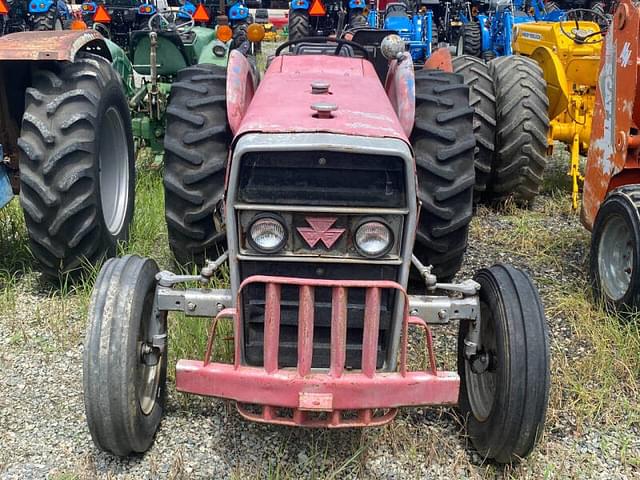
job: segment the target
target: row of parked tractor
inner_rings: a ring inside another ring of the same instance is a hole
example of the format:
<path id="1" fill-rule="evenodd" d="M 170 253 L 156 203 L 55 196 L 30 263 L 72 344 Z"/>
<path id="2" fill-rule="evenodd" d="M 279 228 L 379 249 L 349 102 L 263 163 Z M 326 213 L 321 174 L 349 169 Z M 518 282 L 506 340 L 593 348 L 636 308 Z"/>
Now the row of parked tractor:
<path id="1" fill-rule="evenodd" d="M 540 190 L 549 149 L 555 140 L 568 144 L 576 207 L 583 179 L 582 220 L 593 232 L 591 260 L 595 298 L 625 313 L 640 304 L 639 67 L 640 8 L 628 0 L 611 7 L 561 10 L 548 4 L 365 3 L 358 1 L 291 0 L 288 22 L 289 39 L 268 58 L 262 79 L 253 56 L 265 32 L 243 4 L 121 5 L 85 2 L 69 31 L 17 32 L 0 37 L 0 205 L 19 194 L 33 253 L 46 276 L 81 275 L 84 264 L 97 265 L 128 239 L 135 198 L 136 150 L 149 146 L 162 166 L 167 237 L 177 263 L 195 274 L 160 271 L 153 260 L 133 255 L 106 260 L 98 275 L 91 300 L 84 354 L 84 394 L 88 427 L 97 446 L 119 456 L 149 449 L 166 405 L 168 312 L 212 319 L 203 358 L 177 362 L 176 390 L 233 400 L 242 416 L 262 423 L 331 428 L 382 425 L 392 420 L 401 406 L 458 405 L 473 444 L 482 456 L 500 462 L 513 462 L 530 454 L 543 430 L 550 386 L 548 326 L 537 290 L 527 273 L 504 263 L 479 270 L 473 279 L 453 281 L 462 264 L 475 204 L 517 203 L 529 207 Z M 430 327 L 458 323 L 458 370 L 444 372 L 435 358 Z M 224 318 L 233 323 L 234 362 L 214 362 L 217 327 Z M 415 327 L 425 334 L 425 369 L 414 370 L 408 354 L 409 329 Z M 217 270 L 228 267 L 230 288 L 213 288 Z M 588 154 L 585 177 L 580 172 L 580 153 Z"/>

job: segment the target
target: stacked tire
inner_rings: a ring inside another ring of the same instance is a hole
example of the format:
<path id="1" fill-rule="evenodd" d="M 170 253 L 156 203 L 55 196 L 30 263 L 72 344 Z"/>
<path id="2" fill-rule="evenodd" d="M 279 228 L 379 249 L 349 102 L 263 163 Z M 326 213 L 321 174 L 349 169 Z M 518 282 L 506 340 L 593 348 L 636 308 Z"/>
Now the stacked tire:
<path id="1" fill-rule="evenodd" d="M 470 103 L 474 110 L 474 132 L 476 137 L 475 164 L 476 183 L 475 190 L 475 201 L 490 204 L 502 203 L 510 199 L 520 206 L 529 206 L 538 194 L 542 184 L 547 152 L 549 124 L 546 85 L 541 68 L 531 59 L 521 56 L 500 57 L 486 63 L 475 57 L 465 55 L 454 58 L 454 71 L 463 76 L 465 84 L 469 85 Z"/>

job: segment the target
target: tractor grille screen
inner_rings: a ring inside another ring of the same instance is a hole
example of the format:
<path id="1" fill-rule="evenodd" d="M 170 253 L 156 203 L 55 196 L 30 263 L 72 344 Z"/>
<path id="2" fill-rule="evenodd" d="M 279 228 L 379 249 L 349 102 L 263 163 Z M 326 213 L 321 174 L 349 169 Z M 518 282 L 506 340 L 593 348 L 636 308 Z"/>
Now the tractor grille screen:
<path id="1" fill-rule="evenodd" d="M 263 284 L 249 286 L 242 300 L 243 313 L 245 358 L 248 365 L 263 366 L 265 288 Z M 298 287 L 282 286 L 279 341 L 279 368 L 295 367 L 297 363 L 298 319 Z M 331 343 L 331 290 L 327 288 L 316 288 L 315 295 L 313 353 L 312 368 L 328 368 L 330 363 Z M 348 289 L 347 316 L 346 369 L 361 369 L 365 296 L 364 289 Z M 390 266 L 382 266 L 338 264 L 332 265 L 321 266 L 322 278 L 339 279 L 365 279 L 372 280 L 395 279 L 397 275 L 397 268 Z M 243 262 L 241 269 L 243 278 L 253 275 L 295 276 L 305 278 L 318 277 L 318 264 L 297 263 L 293 269 L 291 263 L 265 262 Z M 382 368 L 390 341 L 390 336 L 396 292 L 382 289 L 377 359 L 377 369 Z"/>
<path id="2" fill-rule="evenodd" d="M 255 152 L 244 155 L 241 161 L 238 200 L 247 203 L 296 204 L 334 206 L 356 206 L 396 208 L 405 206 L 404 168 L 402 159 L 390 156 L 353 154 L 341 152 Z"/>

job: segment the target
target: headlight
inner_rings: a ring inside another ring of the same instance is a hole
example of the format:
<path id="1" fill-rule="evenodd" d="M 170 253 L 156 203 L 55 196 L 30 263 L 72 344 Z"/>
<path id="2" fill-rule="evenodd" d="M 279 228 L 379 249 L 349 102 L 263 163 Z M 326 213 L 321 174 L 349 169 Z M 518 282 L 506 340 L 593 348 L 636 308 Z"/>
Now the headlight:
<path id="1" fill-rule="evenodd" d="M 226 53 L 226 48 L 223 44 L 217 44 L 213 46 L 213 53 L 218 57 L 224 57 Z"/>
<path id="2" fill-rule="evenodd" d="M 248 228 L 248 236 L 249 244 L 256 250 L 262 253 L 275 253 L 283 248 L 287 240 L 287 232 L 282 221 L 275 216 L 268 214 L 260 214 L 255 217 Z"/>
<path id="3" fill-rule="evenodd" d="M 393 243 L 393 235 L 389 227 L 380 221 L 366 221 L 357 228 L 355 235 L 355 245 L 357 249 L 362 255 L 373 258 L 382 256 L 388 252 Z"/>

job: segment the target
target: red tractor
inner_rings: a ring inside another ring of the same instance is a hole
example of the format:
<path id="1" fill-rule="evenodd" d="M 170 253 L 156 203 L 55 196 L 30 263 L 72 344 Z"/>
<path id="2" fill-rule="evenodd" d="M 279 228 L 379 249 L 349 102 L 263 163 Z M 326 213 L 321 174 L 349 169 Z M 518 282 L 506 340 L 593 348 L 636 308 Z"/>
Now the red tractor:
<path id="1" fill-rule="evenodd" d="M 583 223 L 592 233 L 590 268 L 595 297 L 604 300 L 606 305 L 621 312 L 636 311 L 640 308 L 640 235 L 640 64 L 638 60 L 640 45 L 640 7 L 628 0 L 624 0 L 618 6 L 603 46 L 590 145 L 586 167 L 581 216 Z"/>
<path id="2" fill-rule="evenodd" d="M 473 279 L 450 283 L 462 263 L 473 206 L 475 137 L 469 90 L 462 76 L 433 68 L 453 69 L 445 50 L 416 72 L 402 42 L 395 36 L 373 49 L 347 40 L 288 41 L 278 49 L 259 85 L 245 56 L 233 51 L 227 68 L 197 66 L 182 72 L 175 84 L 184 95 L 172 95 L 166 137 L 166 214 L 170 243 L 177 258 L 203 264 L 199 275 L 179 275 L 159 270 L 154 261 L 131 255 L 107 261 L 98 276 L 90 305 L 84 364 L 84 393 L 87 419 L 95 445 L 118 456 L 146 450 L 150 447 L 165 407 L 167 364 L 167 314 L 172 311 L 212 319 L 204 358 L 177 361 L 176 372 L 177 391 L 232 400 L 242 416 L 253 421 L 293 426 L 339 428 L 382 425 L 394 419 L 399 407 L 458 405 L 474 445 L 482 456 L 508 463 L 530 454 L 543 428 L 550 384 L 547 324 L 537 291 L 527 274 L 504 263 L 478 271 Z M 431 325 L 459 324 L 457 372 L 439 370 L 432 343 Z M 219 319 L 233 319 L 235 352 L 232 363 L 213 362 Z M 415 369 L 408 353 L 409 330 L 416 327 L 426 335 L 425 369 Z M 213 272 L 227 262 L 231 280 L 229 289 L 212 288 Z M 419 274 L 423 294 L 409 296 L 407 289 L 412 269 Z M 382 51 L 389 60 L 385 71 L 376 71 Z M 199 282 L 201 288 L 187 288 L 186 282 Z"/>

